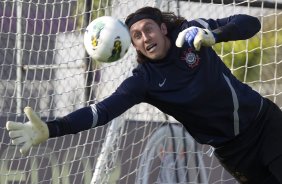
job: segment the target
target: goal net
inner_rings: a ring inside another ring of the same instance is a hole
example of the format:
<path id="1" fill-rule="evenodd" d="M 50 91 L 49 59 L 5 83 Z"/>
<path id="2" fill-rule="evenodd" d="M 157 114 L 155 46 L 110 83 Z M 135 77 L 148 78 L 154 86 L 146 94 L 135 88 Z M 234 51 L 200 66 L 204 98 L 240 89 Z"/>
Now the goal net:
<path id="1" fill-rule="evenodd" d="M 0 4 L 0 139 L 0 183 L 55 183 L 69 184 L 73 183 L 120 184 L 183 183 L 199 183 L 230 184 L 236 182 L 220 165 L 214 156 L 212 147 L 197 144 L 179 122 L 146 103 L 134 106 L 109 124 L 76 134 L 50 139 L 37 147 L 33 147 L 27 156 L 21 156 L 17 147 L 12 145 L 5 127 L 6 120 L 12 121 L 27 122 L 22 109 L 26 106 L 31 106 L 43 120 L 51 120 L 65 115 L 75 110 L 102 100 L 109 96 L 124 79 L 131 75 L 131 71 L 136 65 L 135 50 L 131 47 L 125 57 L 117 62 L 106 64 L 97 63 L 87 56 L 83 44 L 83 36 L 86 26 L 94 19 L 100 16 L 109 15 L 116 17 L 124 21 L 127 15 L 144 6 L 154 6 L 166 11 L 171 11 L 188 19 L 199 18 L 218 18 L 240 13 L 245 13 L 259 18 L 262 24 L 262 29 L 258 34 L 249 40 L 216 44 L 214 48 L 226 64 L 240 80 L 250 85 L 264 96 L 272 100 L 282 107 L 282 65 L 282 11 L 281 0 L 264 1 L 238 0 L 134 0 L 1 0 Z"/>

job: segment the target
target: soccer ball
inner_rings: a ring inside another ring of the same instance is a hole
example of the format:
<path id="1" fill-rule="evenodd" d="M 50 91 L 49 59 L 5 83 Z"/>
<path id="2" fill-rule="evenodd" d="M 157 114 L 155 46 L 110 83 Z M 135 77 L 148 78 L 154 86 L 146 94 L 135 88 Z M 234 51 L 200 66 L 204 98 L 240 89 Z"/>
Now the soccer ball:
<path id="1" fill-rule="evenodd" d="M 126 53 L 131 43 L 130 35 L 128 29 L 124 23 L 117 19 L 110 16 L 102 16 L 92 21 L 87 27 L 84 36 L 84 45 L 86 50 L 90 57 L 97 61 L 102 62 L 113 62 L 118 60 L 122 58 Z"/>

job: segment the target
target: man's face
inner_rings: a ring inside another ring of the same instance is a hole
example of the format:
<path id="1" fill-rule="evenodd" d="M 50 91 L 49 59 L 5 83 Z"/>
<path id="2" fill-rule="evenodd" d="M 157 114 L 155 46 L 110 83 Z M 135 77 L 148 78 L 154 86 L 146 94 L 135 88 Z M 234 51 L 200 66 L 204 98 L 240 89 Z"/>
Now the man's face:
<path id="1" fill-rule="evenodd" d="M 130 29 L 130 33 L 134 47 L 144 55 L 150 59 L 153 60 L 161 59 L 165 57 L 170 46 L 170 42 L 168 38 L 169 37 L 166 37 L 167 32 L 167 28 L 165 24 L 164 23 L 159 26 L 156 22 L 151 19 L 141 19 L 143 20 L 138 21 L 131 26 Z"/>

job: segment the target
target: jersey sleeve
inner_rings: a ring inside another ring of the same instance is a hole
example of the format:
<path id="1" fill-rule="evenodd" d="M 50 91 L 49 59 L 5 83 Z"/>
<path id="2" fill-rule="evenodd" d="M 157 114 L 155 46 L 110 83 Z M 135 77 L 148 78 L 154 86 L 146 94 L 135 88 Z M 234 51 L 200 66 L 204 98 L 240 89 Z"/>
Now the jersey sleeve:
<path id="1" fill-rule="evenodd" d="M 255 17 L 249 15 L 243 14 L 239 14 L 235 15 L 220 19 L 196 19 L 190 22 L 190 26 L 195 26 L 208 29 L 212 31 L 216 38 L 216 43 L 223 42 L 239 40 L 243 40 L 248 39 L 252 37 L 261 29 L 261 25 L 259 20 Z"/>
<path id="2" fill-rule="evenodd" d="M 46 122 L 49 130 L 49 137 L 57 137 L 69 134 L 75 134 L 82 131 L 87 130 L 93 127 L 103 125 L 107 123 L 111 120 L 118 116 L 134 105 L 141 102 L 145 95 L 146 87 L 144 79 L 139 72 L 134 72 L 132 76 L 123 81 L 114 93 L 107 98 L 96 104 L 81 108 L 72 112 L 65 116 L 51 121 Z"/>
<path id="3" fill-rule="evenodd" d="M 146 93 L 146 83 L 144 77 L 141 73 L 134 70 L 133 72 L 133 76 L 130 77 L 123 81 L 121 84 L 112 95 L 100 102 L 96 104 L 97 111 L 98 115 L 98 122 L 97 126 L 102 125 L 110 121 L 121 114 L 127 110 L 131 107 L 142 102 L 145 97 Z"/>

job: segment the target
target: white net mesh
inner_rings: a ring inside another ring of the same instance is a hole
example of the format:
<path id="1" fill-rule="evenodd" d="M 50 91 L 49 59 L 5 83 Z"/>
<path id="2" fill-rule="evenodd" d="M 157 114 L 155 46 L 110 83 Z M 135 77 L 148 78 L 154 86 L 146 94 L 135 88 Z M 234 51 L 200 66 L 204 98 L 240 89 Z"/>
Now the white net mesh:
<path id="1" fill-rule="evenodd" d="M 281 82 L 282 40 L 281 1 L 274 1 L 262 3 L 247 1 L 235 1 L 226 5 L 223 1 L 206 1 L 148 0 L 115 0 L 109 1 L 99 0 L 25 0 L 17 1 L 5 0 L 0 2 L 0 126 L 0 183 L 91 183 L 120 183 L 124 184 L 135 183 L 145 184 L 154 183 L 237 183 L 234 179 L 221 167 L 208 146 L 198 145 L 182 127 L 171 117 L 167 117 L 157 109 L 147 104 L 141 104 L 133 107 L 108 125 L 79 133 L 52 139 L 32 149 L 26 157 L 21 156 L 17 147 L 11 145 L 5 126 L 6 120 L 26 122 L 22 109 L 26 106 L 31 106 L 40 116 L 44 120 L 51 120 L 69 113 L 77 109 L 104 99 L 112 93 L 122 80 L 131 75 L 131 71 L 136 65 L 134 48 L 130 48 L 129 53 L 120 61 L 109 64 L 98 64 L 93 62 L 86 56 L 82 41 L 83 32 L 88 23 L 99 15 L 111 15 L 124 20 L 128 14 L 145 5 L 158 7 L 163 10 L 172 11 L 188 19 L 199 18 L 217 18 L 226 16 L 236 13 L 245 13 L 258 17 L 262 24 L 262 30 L 253 38 L 246 41 L 224 43 L 216 45 L 215 49 L 237 77 L 241 80 L 249 84 L 265 96 L 273 100 L 282 108 Z"/>

